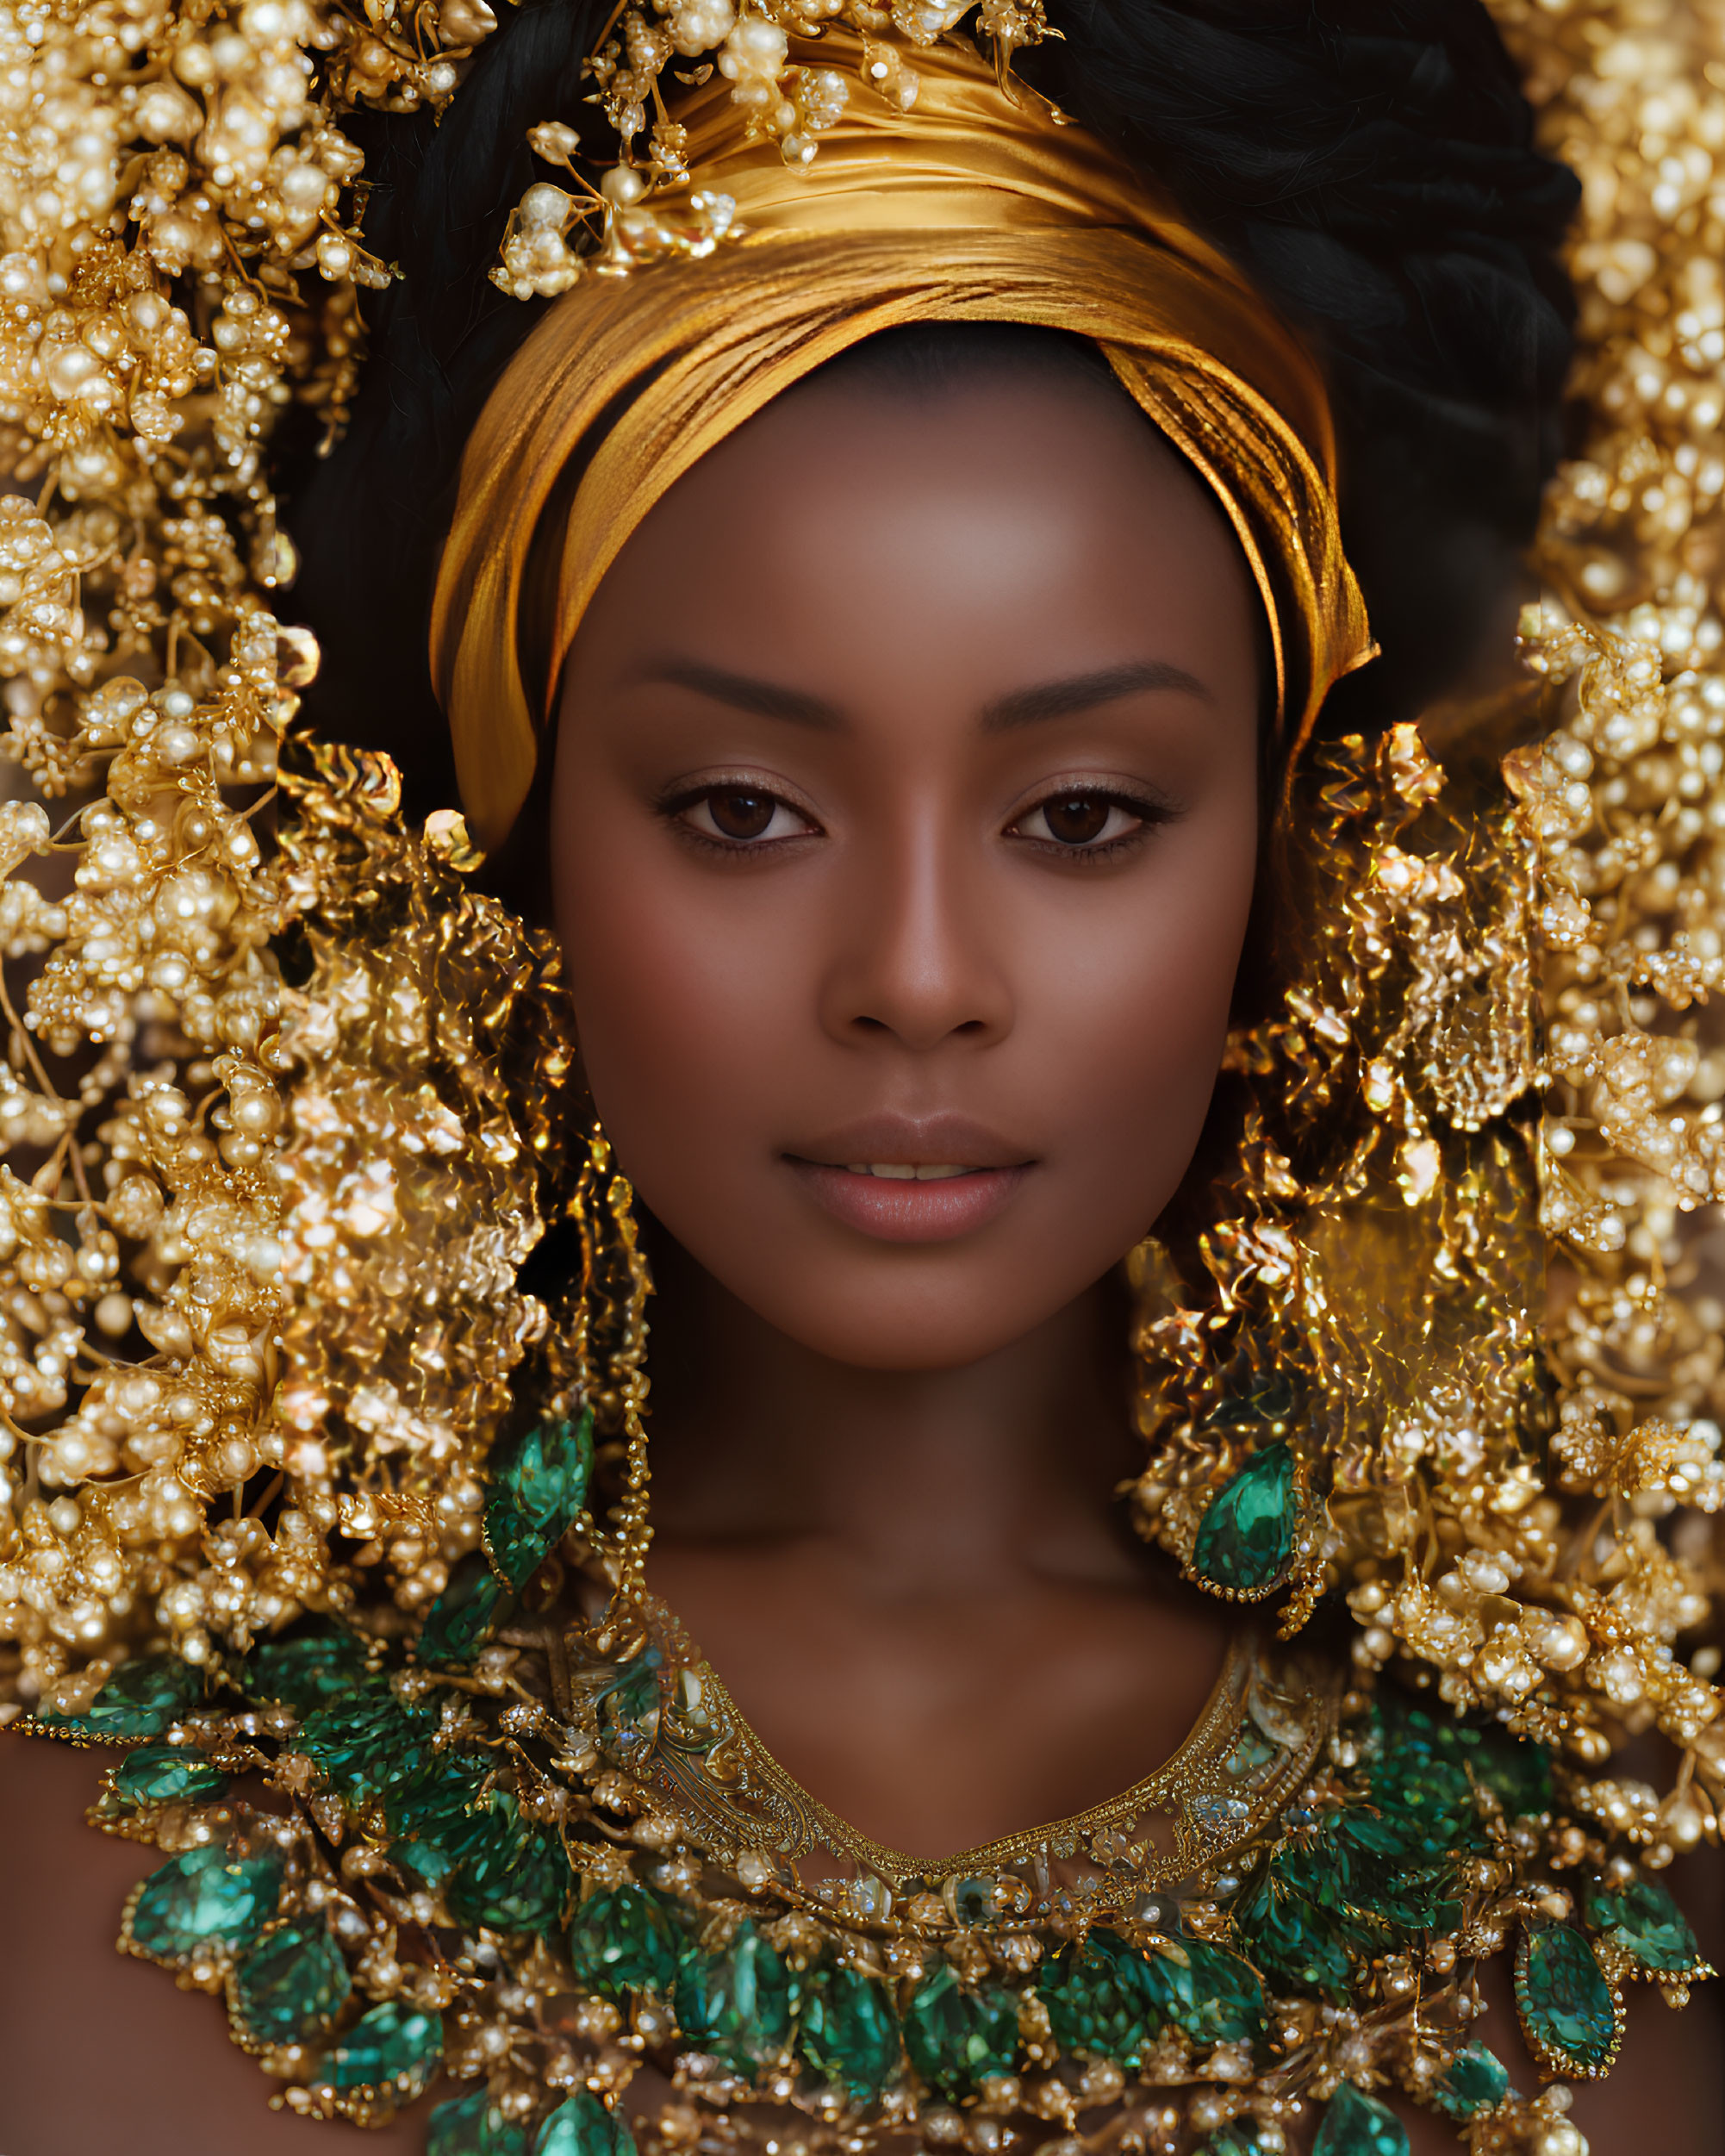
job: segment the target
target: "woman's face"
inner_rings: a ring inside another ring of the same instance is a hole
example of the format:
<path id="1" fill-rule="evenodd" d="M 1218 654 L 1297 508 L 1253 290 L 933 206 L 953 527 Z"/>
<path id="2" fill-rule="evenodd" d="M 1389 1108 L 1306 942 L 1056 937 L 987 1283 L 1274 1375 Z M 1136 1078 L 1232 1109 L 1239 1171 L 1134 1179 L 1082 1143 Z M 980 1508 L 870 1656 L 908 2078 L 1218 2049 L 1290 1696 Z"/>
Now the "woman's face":
<path id="1" fill-rule="evenodd" d="M 1257 598 L 1212 500 L 1123 396 L 1074 374 L 982 377 L 927 391 L 839 376 L 782 399 L 706 458 L 649 516 L 610 570 L 577 635 L 562 703 L 551 828 L 555 900 L 593 1097 L 626 1173 L 678 1243 L 757 1315 L 812 1349 L 850 1364 L 907 1370 L 964 1366 L 1024 1335 L 1089 1287 L 1151 1228 L 1189 1164 L 1212 1093 L 1252 893 L 1256 849 Z"/>

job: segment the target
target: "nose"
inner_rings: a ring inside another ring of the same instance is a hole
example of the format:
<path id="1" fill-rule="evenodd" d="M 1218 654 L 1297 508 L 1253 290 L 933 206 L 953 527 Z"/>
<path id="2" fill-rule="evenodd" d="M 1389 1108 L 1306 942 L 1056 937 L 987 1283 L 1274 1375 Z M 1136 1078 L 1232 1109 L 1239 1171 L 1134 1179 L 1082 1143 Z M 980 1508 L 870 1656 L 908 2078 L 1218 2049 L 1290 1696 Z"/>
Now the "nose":
<path id="1" fill-rule="evenodd" d="M 841 913 L 823 990 L 822 1022 L 830 1034 L 847 1044 L 884 1037 L 920 1054 L 957 1042 L 980 1048 L 1002 1040 L 1012 1029 L 1014 1000 L 1000 943 L 998 912 L 988 902 L 985 863 L 931 806 L 878 844 L 857 853 L 833 898 Z"/>

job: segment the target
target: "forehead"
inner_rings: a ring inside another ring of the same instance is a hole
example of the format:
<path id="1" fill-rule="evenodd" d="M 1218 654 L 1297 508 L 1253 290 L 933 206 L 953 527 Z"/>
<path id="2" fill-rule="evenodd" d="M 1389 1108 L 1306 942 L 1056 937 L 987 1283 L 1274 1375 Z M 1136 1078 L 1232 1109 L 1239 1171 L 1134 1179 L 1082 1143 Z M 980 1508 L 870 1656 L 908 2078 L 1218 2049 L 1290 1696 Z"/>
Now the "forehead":
<path id="1" fill-rule="evenodd" d="M 777 402 L 708 455 L 654 508 L 608 572 L 576 638 L 574 671 L 608 670 L 671 637 L 721 664 L 760 663 L 774 653 L 803 666 L 929 667 L 1002 674 L 1002 689 L 1049 671 L 1149 657 L 1228 678 L 1248 646 L 1255 678 L 1257 595 L 1234 536 L 1209 492 L 1122 391 L 1075 372 L 1037 371 L 915 389 L 851 372 L 814 382 Z"/>

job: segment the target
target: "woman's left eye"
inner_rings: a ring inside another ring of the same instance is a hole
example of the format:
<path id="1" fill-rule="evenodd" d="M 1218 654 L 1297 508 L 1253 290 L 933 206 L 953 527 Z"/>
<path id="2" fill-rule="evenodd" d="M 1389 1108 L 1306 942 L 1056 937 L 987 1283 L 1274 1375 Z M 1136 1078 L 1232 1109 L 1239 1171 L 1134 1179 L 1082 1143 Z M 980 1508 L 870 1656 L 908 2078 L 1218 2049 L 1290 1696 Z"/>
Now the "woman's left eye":
<path id="1" fill-rule="evenodd" d="M 1118 795 L 1078 791 L 1049 796 L 1018 818 L 1011 827 L 1012 834 L 1074 852 L 1093 851 L 1137 834 L 1149 822 L 1148 810 Z"/>

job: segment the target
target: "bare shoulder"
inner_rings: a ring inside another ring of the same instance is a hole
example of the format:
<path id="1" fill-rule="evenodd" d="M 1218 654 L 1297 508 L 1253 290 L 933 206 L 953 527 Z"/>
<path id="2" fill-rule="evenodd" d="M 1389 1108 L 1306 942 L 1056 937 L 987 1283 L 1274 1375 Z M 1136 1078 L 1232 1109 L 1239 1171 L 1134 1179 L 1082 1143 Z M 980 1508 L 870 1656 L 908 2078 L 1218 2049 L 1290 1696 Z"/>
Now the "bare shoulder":
<path id="1" fill-rule="evenodd" d="M 167 1973 L 115 1951 L 121 1910 L 128 1891 L 161 1860 L 154 1851 L 92 1831 L 83 1816 L 97 1793 L 104 1755 L 44 1741 L 0 1735 L 0 2129 L 4 2156 L 83 2156 L 121 2147 L 134 2156 L 419 2156 L 424 2147 L 424 2122 L 413 2115 L 379 2133 L 317 2122 L 268 2109 L 269 2084 L 256 2063 L 232 2045 L 219 2001 L 179 1991 Z"/>

